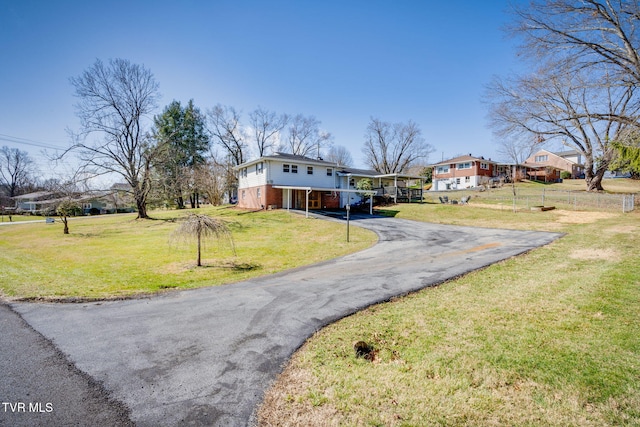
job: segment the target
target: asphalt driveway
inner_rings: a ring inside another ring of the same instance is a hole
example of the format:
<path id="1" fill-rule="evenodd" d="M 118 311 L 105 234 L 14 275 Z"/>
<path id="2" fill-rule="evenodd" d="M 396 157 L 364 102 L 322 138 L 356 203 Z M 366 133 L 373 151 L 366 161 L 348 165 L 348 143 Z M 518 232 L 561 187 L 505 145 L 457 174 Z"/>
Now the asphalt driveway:
<path id="1" fill-rule="evenodd" d="M 517 231 L 439 225 L 397 219 L 368 217 L 354 221 L 357 225 L 377 231 L 380 241 L 374 247 L 358 253 L 315 265 L 231 285 L 187 291 L 173 292 L 152 298 L 84 304 L 53 304 L 19 303 L 11 305 L 30 326 L 47 338 L 81 371 L 103 385 L 110 397 L 127 406 L 132 421 L 141 426 L 205 425 L 226 426 L 246 426 L 252 422 L 253 413 L 267 387 L 272 383 L 294 351 L 314 332 L 326 325 L 372 304 L 427 287 L 544 245 L 560 237 L 557 233 Z"/>

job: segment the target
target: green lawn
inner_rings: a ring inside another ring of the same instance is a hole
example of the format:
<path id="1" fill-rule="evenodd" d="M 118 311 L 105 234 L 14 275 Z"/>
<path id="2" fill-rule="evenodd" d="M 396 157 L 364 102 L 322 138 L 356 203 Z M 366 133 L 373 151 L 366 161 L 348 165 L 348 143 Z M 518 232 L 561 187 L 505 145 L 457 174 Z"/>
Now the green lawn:
<path id="1" fill-rule="evenodd" d="M 20 215 L 12 214 L 13 215 L 2 214 L 0 217 L 0 223 L 21 222 L 32 221 L 43 220 L 46 218 L 42 216 L 30 215 L 26 215 L 18 214 Z"/>
<path id="2" fill-rule="evenodd" d="M 370 308 L 319 331 L 294 357 L 280 379 L 269 392 L 260 413 L 261 425 L 354 426 L 599 426 L 640 425 L 640 267 L 637 256 L 640 245 L 640 213 L 563 212 L 514 212 L 471 206 L 418 204 L 389 207 L 390 214 L 397 217 L 451 224 L 565 232 L 566 236 L 550 245 L 449 282 L 389 303 Z M 353 344 L 362 339 L 376 348 L 374 361 L 354 357 Z"/>
<path id="3" fill-rule="evenodd" d="M 175 288 L 182 289 L 225 284 L 261 275 L 268 274 L 332 258 L 362 249 L 375 243 L 376 237 L 374 233 L 355 227 L 351 229 L 350 242 L 346 242 L 345 226 L 336 223 L 312 219 L 284 211 L 269 211 L 249 212 L 227 207 L 201 209 L 199 213 L 206 213 L 227 221 L 232 232 L 236 251 L 235 256 L 228 244 L 212 242 L 205 246 L 203 253 L 203 267 L 196 267 L 196 247 L 170 244 L 170 235 L 177 227 L 176 218 L 192 211 L 152 211 L 153 220 L 135 220 L 135 214 L 75 218 L 69 222 L 71 235 L 62 235 L 62 223 L 49 224 L 41 223 L 0 226 L 0 293 L 7 298 L 67 299 L 72 298 L 111 298 Z"/>

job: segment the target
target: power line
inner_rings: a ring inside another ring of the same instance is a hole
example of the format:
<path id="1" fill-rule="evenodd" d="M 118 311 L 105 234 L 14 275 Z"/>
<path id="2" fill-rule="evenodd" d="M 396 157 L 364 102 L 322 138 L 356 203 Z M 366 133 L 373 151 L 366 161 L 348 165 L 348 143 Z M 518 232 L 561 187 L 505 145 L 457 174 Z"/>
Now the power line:
<path id="1" fill-rule="evenodd" d="M 4 141 L 19 144 L 27 145 L 41 148 L 59 150 L 64 148 L 62 147 L 56 146 L 52 144 L 33 140 L 29 139 L 12 136 L 3 134 L 0 134 L 0 141 Z"/>

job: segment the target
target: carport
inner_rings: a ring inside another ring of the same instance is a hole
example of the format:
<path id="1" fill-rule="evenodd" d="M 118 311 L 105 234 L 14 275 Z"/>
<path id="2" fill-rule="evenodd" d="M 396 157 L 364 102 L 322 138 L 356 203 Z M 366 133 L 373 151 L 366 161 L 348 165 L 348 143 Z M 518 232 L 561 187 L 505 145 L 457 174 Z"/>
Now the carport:
<path id="1" fill-rule="evenodd" d="M 312 191 L 325 192 L 335 192 L 352 193 L 365 194 L 370 196 L 369 200 L 370 208 L 370 214 L 373 215 L 373 196 L 378 192 L 375 190 L 363 190 L 349 189 L 327 188 L 316 187 L 294 186 L 273 186 L 273 188 L 278 189 L 287 190 L 287 210 L 291 210 L 291 191 L 305 191 L 306 196 L 305 205 L 305 215 L 308 219 L 309 213 L 309 196 Z"/>

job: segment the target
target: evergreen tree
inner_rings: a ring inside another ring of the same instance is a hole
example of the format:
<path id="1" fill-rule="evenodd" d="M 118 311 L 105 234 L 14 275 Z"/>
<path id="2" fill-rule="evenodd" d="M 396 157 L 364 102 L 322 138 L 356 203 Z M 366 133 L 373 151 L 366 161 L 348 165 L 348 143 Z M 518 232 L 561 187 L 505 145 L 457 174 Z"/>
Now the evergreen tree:
<path id="1" fill-rule="evenodd" d="M 198 191 L 194 178 L 195 170 L 206 162 L 206 154 L 209 148 L 210 140 L 205 127 L 205 119 L 191 99 L 186 107 L 182 107 L 179 101 L 174 100 L 166 107 L 162 114 L 154 118 L 154 135 L 158 143 L 159 153 L 154 165 L 156 174 L 160 184 L 161 191 L 166 199 L 174 201 L 178 208 L 185 208 L 184 198 L 185 194 L 189 194 L 192 208 L 199 205 Z"/>

